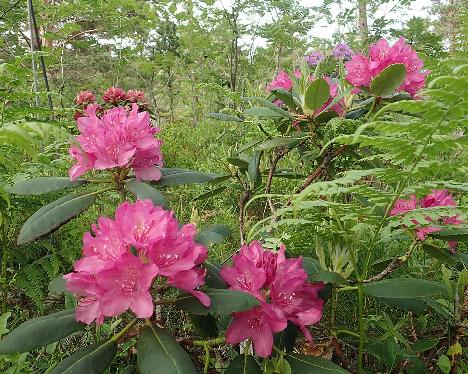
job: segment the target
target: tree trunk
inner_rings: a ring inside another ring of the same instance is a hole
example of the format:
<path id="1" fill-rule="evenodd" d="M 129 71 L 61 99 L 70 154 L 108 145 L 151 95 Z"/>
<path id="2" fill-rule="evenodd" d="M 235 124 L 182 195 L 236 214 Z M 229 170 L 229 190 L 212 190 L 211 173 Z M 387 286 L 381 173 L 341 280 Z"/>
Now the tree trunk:
<path id="1" fill-rule="evenodd" d="M 368 38 L 368 31 L 367 8 L 367 0 L 357 0 L 357 5 L 358 15 L 357 19 L 358 27 L 358 35 L 362 45 L 366 45 Z"/>

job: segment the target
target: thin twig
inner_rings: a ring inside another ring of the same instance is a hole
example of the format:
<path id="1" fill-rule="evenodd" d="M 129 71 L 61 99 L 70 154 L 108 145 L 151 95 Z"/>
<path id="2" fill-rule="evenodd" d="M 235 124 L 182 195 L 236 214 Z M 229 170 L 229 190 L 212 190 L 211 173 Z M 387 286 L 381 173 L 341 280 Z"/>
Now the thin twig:
<path id="1" fill-rule="evenodd" d="M 408 250 L 403 256 L 393 259 L 385 269 L 378 274 L 371 277 L 365 280 L 363 280 L 363 283 L 368 283 L 381 280 L 386 277 L 390 274 L 395 270 L 402 266 L 409 258 L 411 254 L 416 247 L 418 243 L 418 241 L 414 241 Z"/>

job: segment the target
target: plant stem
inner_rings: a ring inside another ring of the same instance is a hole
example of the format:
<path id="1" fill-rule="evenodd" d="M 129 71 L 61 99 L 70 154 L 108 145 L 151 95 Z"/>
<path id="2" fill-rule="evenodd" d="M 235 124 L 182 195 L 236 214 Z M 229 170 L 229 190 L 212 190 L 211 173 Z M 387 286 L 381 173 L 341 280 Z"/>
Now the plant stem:
<path id="1" fill-rule="evenodd" d="M 370 108 L 364 119 L 366 121 L 368 120 L 371 115 L 374 111 L 375 108 L 377 104 L 380 100 L 378 97 L 374 97 L 374 99 Z"/>
<path id="2" fill-rule="evenodd" d="M 204 370 L 204 374 L 207 374 L 208 372 L 210 360 L 210 350 L 209 345 L 205 345 L 204 347 L 205 351 L 205 359 Z"/>
<path id="3" fill-rule="evenodd" d="M 6 233 L 5 231 L 1 232 L 2 236 L 0 239 L 0 246 L 1 244 L 3 250 L 2 253 L 1 277 L 2 291 L 2 304 L 1 306 L 2 314 L 6 313 L 7 301 L 7 297 L 8 293 L 7 288 L 8 283 L 7 280 L 7 266 L 8 250 L 6 238 Z"/>
<path id="4" fill-rule="evenodd" d="M 403 265 L 409 258 L 414 250 L 417 246 L 418 242 L 416 239 L 411 245 L 407 252 L 403 256 L 393 259 L 389 264 L 383 271 L 376 275 L 369 278 L 370 279 L 363 280 L 363 283 L 367 283 L 380 280 L 384 278 L 390 274 L 396 269 Z"/>
<path id="5" fill-rule="evenodd" d="M 365 332 L 364 313 L 364 296 L 362 288 L 362 283 L 358 283 L 358 308 L 359 330 L 359 342 L 358 361 L 358 365 L 357 370 L 358 374 L 362 374 L 363 365 L 363 361 L 364 345 L 366 330 Z"/>
<path id="6" fill-rule="evenodd" d="M 129 322 L 121 331 L 113 336 L 110 340 L 115 342 L 117 341 L 125 335 L 128 331 L 138 320 L 139 319 L 135 318 Z"/>

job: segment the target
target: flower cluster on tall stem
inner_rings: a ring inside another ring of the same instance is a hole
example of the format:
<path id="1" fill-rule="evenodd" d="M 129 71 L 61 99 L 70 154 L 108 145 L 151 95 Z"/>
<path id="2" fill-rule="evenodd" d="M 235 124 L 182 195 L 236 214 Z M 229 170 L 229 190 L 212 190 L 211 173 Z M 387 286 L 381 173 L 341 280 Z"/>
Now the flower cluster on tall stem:
<path id="1" fill-rule="evenodd" d="M 298 326 L 307 338 L 311 340 L 311 335 L 307 327 L 320 321 L 322 315 L 323 301 L 319 296 L 319 291 L 325 286 L 321 283 L 311 283 L 307 281 L 308 276 L 302 266 L 302 257 L 285 259 L 285 247 L 281 246 L 277 253 L 263 248 L 259 242 L 254 241 L 242 247 L 237 255 L 233 256 L 233 266 L 224 266 L 221 270 L 220 274 L 222 278 L 232 289 L 246 292 L 258 299 L 260 305 L 247 311 L 232 313 L 233 319 L 226 332 L 226 343 L 235 344 L 250 338 L 253 342 L 254 349 L 257 355 L 266 357 L 271 354 L 273 343 L 273 334 L 285 330 L 289 321 Z"/>
<path id="2" fill-rule="evenodd" d="M 97 116 L 97 105 L 88 105 L 86 109 L 86 116 L 77 119 L 80 135 L 75 138 L 77 144 L 71 146 L 69 153 L 76 163 L 69 171 L 70 178 L 74 180 L 88 171 L 94 169 L 100 170 L 109 169 L 132 169 L 137 179 L 150 180 L 157 180 L 161 178 L 160 168 L 163 164 L 163 157 L 161 151 L 161 140 L 155 138 L 155 134 L 159 132 L 159 128 L 152 126 L 148 112 L 139 112 L 137 104 L 133 103 L 130 113 L 123 107 L 116 107 L 108 110 L 101 116 Z"/>
<path id="3" fill-rule="evenodd" d="M 397 92 L 406 91 L 413 97 L 425 86 L 425 78 L 430 72 L 423 70 L 423 62 L 409 44 L 408 44 L 402 36 L 396 43 L 390 46 L 387 40 L 383 38 L 370 46 L 368 56 L 360 54 L 354 55 L 350 61 L 346 62 L 346 71 L 347 69 L 346 80 L 357 88 L 362 87 L 369 87 L 373 79 L 387 67 L 393 64 L 401 64 L 405 65 L 406 71 L 406 76 L 404 82 L 397 88 Z"/>
<path id="4" fill-rule="evenodd" d="M 74 272 L 65 275 L 67 289 L 78 297 L 76 319 L 90 325 L 95 319 L 97 324 L 101 324 L 105 317 L 117 316 L 129 309 L 139 318 L 149 318 L 153 313 L 153 300 L 150 290 L 154 280 L 158 276 L 165 277 L 168 284 L 191 294 L 198 298 L 203 305 L 210 306 L 210 298 L 197 288 L 204 284 L 205 271 L 201 266 L 207 257 L 207 249 L 194 241 L 196 231 L 193 225 L 187 224 L 180 227 L 172 212 L 155 205 L 150 200 L 138 201 L 134 203 L 125 202 L 117 208 L 114 220 L 107 217 L 100 217 L 97 225 L 92 225 L 92 233 L 88 232 L 83 235 L 83 257 L 74 263 Z"/>

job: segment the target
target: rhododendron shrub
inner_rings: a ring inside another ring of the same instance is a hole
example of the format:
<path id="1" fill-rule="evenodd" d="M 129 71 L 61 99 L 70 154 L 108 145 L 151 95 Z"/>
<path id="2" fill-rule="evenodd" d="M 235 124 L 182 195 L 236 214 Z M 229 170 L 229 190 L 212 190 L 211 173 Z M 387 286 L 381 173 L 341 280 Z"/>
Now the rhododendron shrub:
<path id="1" fill-rule="evenodd" d="M 78 296 L 76 319 L 88 324 L 94 321 L 100 325 L 105 317 L 117 316 L 129 309 L 138 317 L 147 319 L 153 315 L 153 299 L 150 290 L 157 275 L 165 277 L 170 285 L 180 288 L 198 298 L 203 305 L 210 306 L 210 300 L 207 295 L 196 289 L 204 284 L 205 272 L 200 266 L 207 257 L 207 249 L 194 241 L 195 229 L 192 224 L 179 227 L 178 221 L 173 217 L 173 213 L 153 204 L 150 200 L 133 203 L 125 202 L 116 209 L 114 221 L 107 217 L 99 218 L 98 224 L 92 226 L 92 233 L 85 233 L 83 239 L 83 257 L 74 263 L 74 272 L 65 275 L 67 289 Z"/>
<path id="2" fill-rule="evenodd" d="M 271 354 L 273 343 L 273 334 L 285 330 L 289 321 L 297 325 L 310 342 L 312 338 L 307 327 L 320 321 L 324 302 L 319 296 L 319 292 L 325 284 L 307 282 L 308 276 L 302 266 L 302 257 L 285 259 L 285 247 L 281 246 L 278 252 L 264 249 L 259 242 L 255 241 L 242 247 L 237 255 L 233 256 L 233 266 L 224 266 L 219 273 L 231 289 L 247 292 L 258 299 L 260 306 L 247 311 L 232 314 L 233 319 L 226 332 L 226 342 L 232 344 L 240 343 L 248 338 L 252 339 L 255 353 L 264 358 Z"/>

